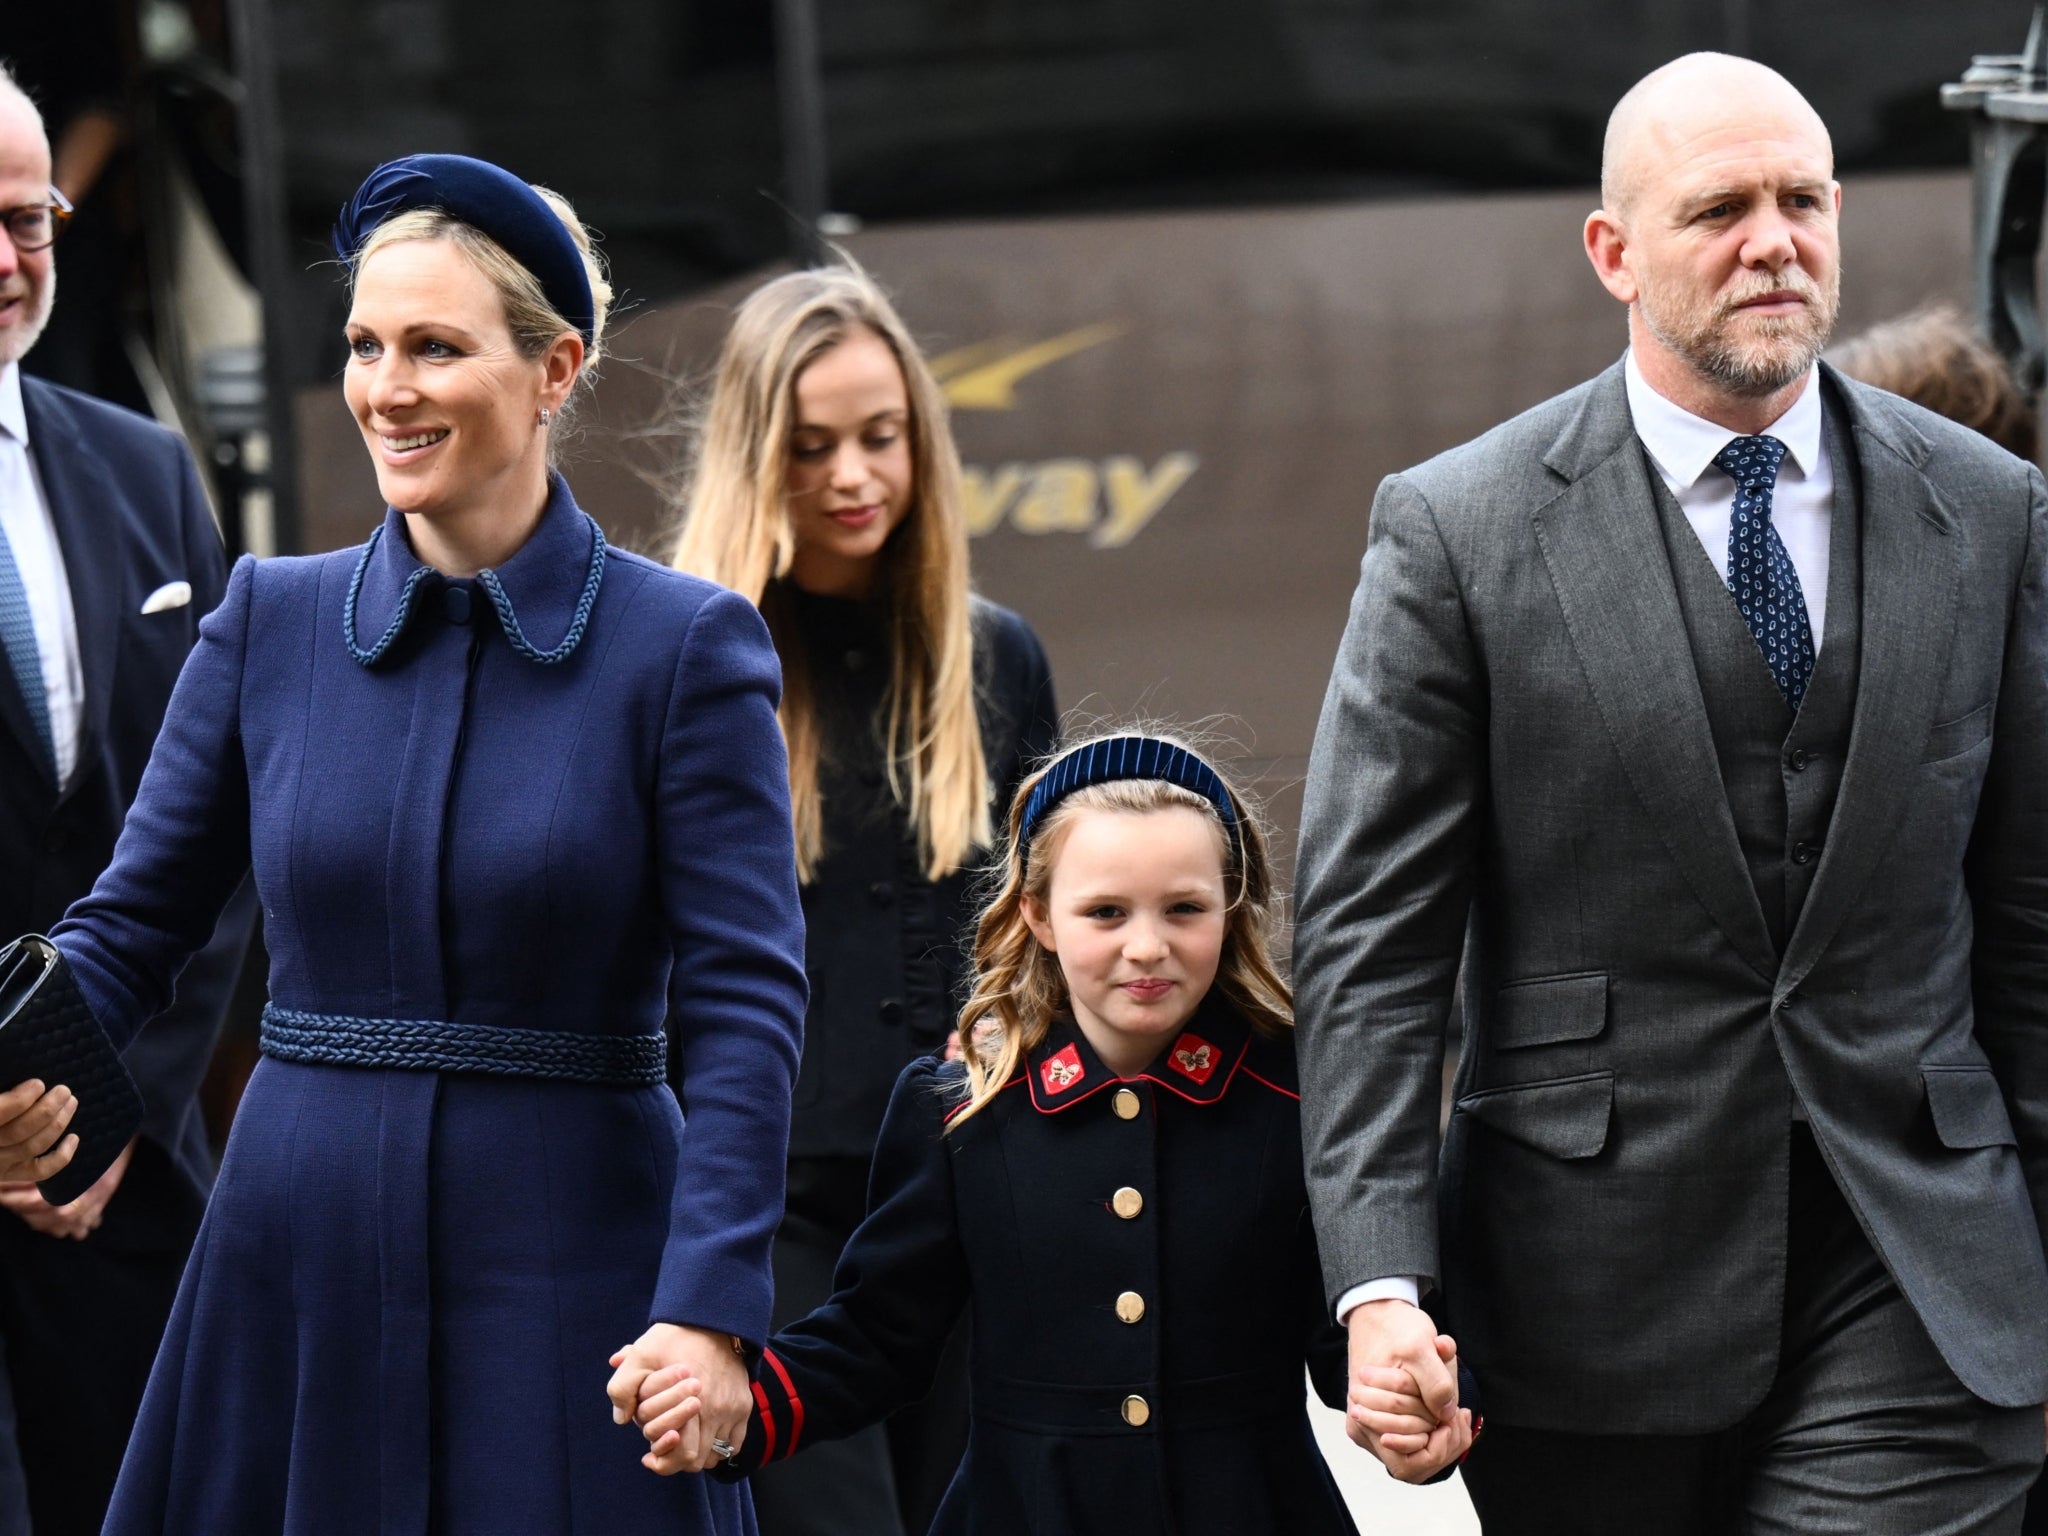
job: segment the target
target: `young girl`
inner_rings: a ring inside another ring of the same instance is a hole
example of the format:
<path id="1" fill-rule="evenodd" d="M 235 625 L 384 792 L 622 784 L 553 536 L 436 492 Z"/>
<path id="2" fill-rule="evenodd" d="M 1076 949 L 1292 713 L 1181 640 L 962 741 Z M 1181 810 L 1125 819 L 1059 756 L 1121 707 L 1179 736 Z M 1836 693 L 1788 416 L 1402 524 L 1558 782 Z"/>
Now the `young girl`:
<path id="1" fill-rule="evenodd" d="M 778 1324 L 803 1316 L 831 1295 L 834 1262 L 863 1215 L 871 1157 L 894 1082 L 908 1061 L 943 1048 L 962 997 L 974 914 L 968 886 L 993 840 L 991 823 L 1029 764 L 1051 749 L 1057 731 L 1050 676 L 1038 639 L 1018 616 L 971 595 L 959 465 L 939 388 L 888 298 L 857 268 L 833 267 L 787 274 L 758 288 L 738 310 L 721 355 L 676 564 L 752 598 L 766 618 L 784 669 L 780 722 L 787 742 L 811 993 L 790 1134 L 787 1212 L 773 1248 Z M 926 1405 L 755 1482 L 763 1536 L 856 1529 L 870 1536 L 925 1530 L 960 1457 L 967 1385 L 958 1350 Z"/>
<path id="2" fill-rule="evenodd" d="M 1262 831 L 1213 768 L 1172 740 L 1128 735 L 1099 739 L 1069 751 L 1026 781 L 1011 810 L 1004 880 L 978 925 L 976 989 L 962 1015 L 964 1063 L 915 1062 L 899 1079 L 877 1151 L 869 1214 L 846 1248 L 831 1301 L 772 1339 L 757 1375 L 755 1411 L 731 1466 L 751 1470 L 871 1422 L 920 1391 L 950 1325 L 973 1298 L 973 1382 L 969 1449 L 933 1532 L 1318 1536 L 1354 1530 L 1305 1418 L 1303 1362 L 1326 1403 L 1346 1402 L 1345 1340 L 1327 1310 L 1303 1181 L 1289 990 L 1269 958 L 1271 883 Z M 669 1371 L 648 1378 L 637 1416 L 657 1456 L 694 1425 L 693 1384 Z M 1375 1429 L 1427 1428 L 1417 1396 L 1359 1391 Z M 1469 1419 L 1461 1409 L 1438 1463 L 1469 1444 Z"/>

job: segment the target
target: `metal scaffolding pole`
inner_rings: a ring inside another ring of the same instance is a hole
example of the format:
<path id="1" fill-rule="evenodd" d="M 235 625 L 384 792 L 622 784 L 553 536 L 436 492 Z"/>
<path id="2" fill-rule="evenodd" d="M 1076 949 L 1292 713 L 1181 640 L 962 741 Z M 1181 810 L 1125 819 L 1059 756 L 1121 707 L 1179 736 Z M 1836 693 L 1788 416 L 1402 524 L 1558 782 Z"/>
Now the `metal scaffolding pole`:
<path id="1" fill-rule="evenodd" d="M 240 128 L 250 259 L 263 313 L 262 407 L 267 423 L 268 455 L 260 473 L 271 490 L 275 553 L 302 551 L 292 384 L 296 377 L 289 354 L 289 233 L 269 0 L 228 0 L 237 75 L 243 86 Z"/>
<path id="2" fill-rule="evenodd" d="M 828 176 L 822 66 L 815 0 L 776 0 L 777 81 L 783 144 L 784 179 L 788 209 L 796 226 L 792 240 L 792 258 L 806 268 L 824 265 L 830 254 L 821 227 L 827 206 Z"/>
<path id="3" fill-rule="evenodd" d="M 1991 341 L 2010 364 L 2019 383 L 2038 401 L 2044 380 L 2044 345 L 2039 288 L 2044 201 L 2048 186 L 2048 7 L 2037 6 L 2024 52 L 2014 55 L 1977 55 L 1962 81 L 1942 87 L 1942 105 L 1972 115 L 1973 258 L 1976 317 Z"/>

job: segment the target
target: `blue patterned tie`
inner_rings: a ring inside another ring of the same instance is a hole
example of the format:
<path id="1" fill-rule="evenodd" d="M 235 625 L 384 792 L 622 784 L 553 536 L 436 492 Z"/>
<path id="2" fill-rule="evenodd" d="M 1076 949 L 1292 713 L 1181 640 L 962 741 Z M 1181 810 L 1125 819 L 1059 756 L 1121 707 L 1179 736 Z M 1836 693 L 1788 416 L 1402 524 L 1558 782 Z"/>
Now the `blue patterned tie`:
<path id="1" fill-rule="evenodd" d="M 45 759 L 54 778 L 56 768 L 54 741 L 39 650 L 27 594 L 5 533 L 0 531 L 0 648 L 7 656 L 44 750 Z"/>
<path id="2" fill-rule="evenodd" d="M 1734 479 L 1736 487 L 1729 541 L 1728 586 L 1789 708 L 1797 712 L 1816 662 L 1808 611 L 1798 577 L 1771 517 L 1774 483 L 1787 450 L 1785 443 L 1767 435 L 1733 438 L 1712 461 Z"/>

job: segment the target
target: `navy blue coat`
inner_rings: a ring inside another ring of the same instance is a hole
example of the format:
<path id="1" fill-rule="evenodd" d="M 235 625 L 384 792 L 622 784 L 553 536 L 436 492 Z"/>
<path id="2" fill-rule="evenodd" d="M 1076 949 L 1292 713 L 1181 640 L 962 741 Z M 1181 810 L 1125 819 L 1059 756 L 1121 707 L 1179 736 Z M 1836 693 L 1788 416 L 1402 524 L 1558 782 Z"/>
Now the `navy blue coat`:
<path id="1" fill-rule="evenodd" d="M 305 1064 L 267 1055 L 250 1081 L 126 1460 L 107 1531 L 202 1536 L 613 1530 L 740 1533 L 753 1527 L 743 1496 L 706 1478 L 658 1479 L 639 1466 L 637 1431 L 610 1424 L 606 1356 L 660 1319 L 762 1339 L 804 998 L 801 932 L 772 646 L 754 607 L 722 589 L 610 549 L 586 628 L 556 665 L 516 651 L 479 584 L 422 574 L 393 512 L 364 567 L 355 640 L 394 642 L 374 666 L 351 658 L 342 615 L 360 552 L 237 565 L 185 671 L 111 869 L 55 934 L 103 1026 L 121 1044 L 165 1004 L 170 977 L 252 861 L 267 926 L 273 1005 L 315 1013 L 601 1034 L 654 1035 L 671 1008 L 683 1058 L 680 1094 L 510 1077 Z M 568 640 L 598 533 L 558 478 L 535 535 L 497 571 L 515 627 L 542 652 Z"/>
<path id="2" fill-rule="evenodd" d="M 1326 1312 L 1302 1169 L 1293 1041 L 1265 1039 L 1213 1002 L 1145 1074 L 1126 1083 L 1108 1070 L 1071 1023 L 1059 1023 L 992 1102 L 948 1134 L 945 1125 L 960 1103 L 964 1069 L 923 1058 L 901 1074 L 876 1148 L 869 1215 L 843 1252 L 832 1300 L 772 1338 L 757 1374 L 757 1402 L 739 1464 L 747 1470 L 866 1426 L 922 1393 L 960 1310 L 972 1295 L 972 1414 L 968 1450 L 931 1531 L 941 1536 L 1351 1536 L 1355 1529 L 1314 1441 L 1305 1410 L 1304 1363 L 1325 1402 L 1344 1402 L 1347 1341 Z"/>

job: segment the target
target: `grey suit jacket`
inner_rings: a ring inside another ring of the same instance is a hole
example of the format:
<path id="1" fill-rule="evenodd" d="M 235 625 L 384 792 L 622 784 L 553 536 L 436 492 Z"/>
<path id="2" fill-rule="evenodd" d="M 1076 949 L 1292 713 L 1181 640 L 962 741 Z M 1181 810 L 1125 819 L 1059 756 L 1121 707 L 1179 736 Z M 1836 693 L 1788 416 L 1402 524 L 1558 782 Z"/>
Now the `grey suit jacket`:
<path id="1" fill-rule="evenodd" d="M 1398 1273 L 1441 1282 L 1451 1330 L 1485 1386 L 1489 1418 L 1605 1432 L 1695 1433 L 1731 1424 L 1761 1399 L 1775 1373 L 1783 1285 L 1792 1094 L 1804 1105 L 1829 1166 L 1943 1355 L 1969 1390 L 2001 1406 L 2048 1401 L 2048 513 L 2041 475 L 1963 428 L 1828 371 L 1853 438 L 1863 526 L 1862 670 L 1838 800 L 1811 890 L 1782 954 L 1776 951 L 1738 844 L 1620 367 L 1383 485 L 1312 757 L 1302 831 L 1295 957 L 1307 1171 L 1329 1290 Z M 1467 1044 L 1438 1176 L 1441 1040 L 1463 953 Z"/>

